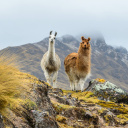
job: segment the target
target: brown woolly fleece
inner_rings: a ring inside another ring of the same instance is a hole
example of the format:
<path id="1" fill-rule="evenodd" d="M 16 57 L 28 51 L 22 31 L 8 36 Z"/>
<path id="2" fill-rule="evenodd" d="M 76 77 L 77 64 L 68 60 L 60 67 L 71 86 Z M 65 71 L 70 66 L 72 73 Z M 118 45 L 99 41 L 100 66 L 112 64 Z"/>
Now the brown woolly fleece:
<path id="1" fill-rule="evenodd" d="M 78 82 L 81 78 L 83 79 L 85 78 L 86 80 L 86 76 L 90 73 L 91 69 L 91 46 L 89 42 L 90 40 L 90 38 L 86 39 L 83 36 L 81 37 L 82 41 L 80 44 L 79 48 L 78 53 L 72 53 L 67 56 L 64 61 L 64 64 L 65 70 L 69 78 L 69 80 L 73 82 L 73 81 L 78 80 Z"/>

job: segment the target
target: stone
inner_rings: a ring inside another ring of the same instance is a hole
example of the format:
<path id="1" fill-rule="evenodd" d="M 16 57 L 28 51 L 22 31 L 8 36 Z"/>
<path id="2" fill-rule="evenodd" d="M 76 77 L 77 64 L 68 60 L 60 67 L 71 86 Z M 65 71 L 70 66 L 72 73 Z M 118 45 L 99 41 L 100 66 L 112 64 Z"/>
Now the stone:
<path id="1" fill-rule="evenodd" d="M 3 118 L 1 114 L 0 113 L 0 128 L 6 128 L 4 127 Z"/>

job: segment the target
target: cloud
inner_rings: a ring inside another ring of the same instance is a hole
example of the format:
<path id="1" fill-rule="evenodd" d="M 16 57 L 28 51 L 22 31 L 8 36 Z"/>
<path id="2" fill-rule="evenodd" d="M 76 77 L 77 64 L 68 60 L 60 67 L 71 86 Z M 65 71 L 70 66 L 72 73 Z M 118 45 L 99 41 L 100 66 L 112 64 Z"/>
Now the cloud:
<path id="1" fill-rule="evenodd" d="M 9 1 L 0 1 L 0 36 L 1 34 L 0 42 L 3 42 L 2 48 L 11 45 L 20 45 L 26 43 L 35 42 L 41 40 L 46 36 L 48 36 L 50 30 L 58 31 L 58 36 L 63 36 L 61 35 L 67 34 L 76 35 L 82 32 L 94 31 L 95 30 L 100 31 L 105 37 L 106 41 L 110 44 L 115 44 L 114 42 L 119 45 L 120 40 L 124 40 L 124 46 L 128 40 L 127 38 L 128 28 L 127 24 L 128 20 L 127 13 L 128 15 L 128 10 L 127 6 L 128 4 L 127 0 L 121 0 L 123 1 L 117 0 L 96 0 L 98 1 L 91 0 L 87 1 L 83 0 L 71 0 L 67 1 L 63 0 L 53 0 L 55 1 L 47 0 L 13 0 Z"/>

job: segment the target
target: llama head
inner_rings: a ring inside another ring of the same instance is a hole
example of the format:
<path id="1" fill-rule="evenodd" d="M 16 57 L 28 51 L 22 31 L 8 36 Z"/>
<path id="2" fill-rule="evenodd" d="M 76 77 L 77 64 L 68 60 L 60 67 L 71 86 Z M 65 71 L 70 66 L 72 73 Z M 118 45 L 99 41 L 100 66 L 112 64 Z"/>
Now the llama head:
<path id="1" fill-rule="evenodd" d="M 82 36 L 81 38 L 82 42 L 80 43 L 81 47 L 85 49 L 89 49 L 90 47 L 90 43 L 88 42 L 92 39 L 90 37 L 87 39 L 86 39 Z"/>
<path id="2" fill-rule="evenodd" d="M 56 38 L 57 33 L 56 31 L 54 35 L 53 36 L 52 31 L 50 31 L 49 40 L 50 43 L 54 43 L 55 42 L 55 38 Z"/>

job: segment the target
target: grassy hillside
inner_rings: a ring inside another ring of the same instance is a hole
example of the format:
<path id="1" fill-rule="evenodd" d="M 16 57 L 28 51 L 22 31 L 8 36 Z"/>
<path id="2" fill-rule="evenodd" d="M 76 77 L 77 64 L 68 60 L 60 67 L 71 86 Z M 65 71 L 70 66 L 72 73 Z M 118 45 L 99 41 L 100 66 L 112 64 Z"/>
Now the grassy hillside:
<path id="1" fill-rule="evenodd" d="M 34 76 L 24 73 L 20 72 L 16 67 L 18 66 L 13 62 L 17 60 L 17 57 L 12 55 L 11 59 L 4 56 L 0 56 L 0 114 L 2 114 L 4 118 L 4 124 L 6 128 L 18 127 L 19 128 L 33 128 L 37 126 L 40 128 L 45 127 L 50 127 L 54 125 L 55 128 L 59 127 L 62 128 L 71 128 L 82 127 L 80 128 L 89 127 L 93 127 L 97 128 L 99 127 L 103 128 L 112 127 L 118 127 L 123 128 L 125 125 L 127 128 L 128 114 L 128 104 L 119 104 L 112 102 L 107 102 L 99 99 L 91 92 L 76 92 L 68 90 L 54 89 L 46 83 L 39 80 Z"/>
<path id="2" fill-rule="evenodd" d="M 37 78 L 33 76 L 26 73 L 24 73 L 20 72 L 16 67 L 18 66 L 13 62 L 17 60 L 17 57 L 13 55 L 11 59 L 6 56 L 4 56 L 4 54 L 0 56 L 0 115 L 1 113 L 4 117 L 5 125 L 7 128 L 9 125 L 9 124 L 8 120 L 12 121 L 16 117 L 15 113 L 19 114 L 20 115 L 25 110 L 24 106 L 27 105 L 30 107 L 32 107 L 36 106 L 34 102 L 33 101 L 32 96 L 31 98 L 30 93 L 33 88 L 33 84 L 40 84 L 40 83 Z"/>

